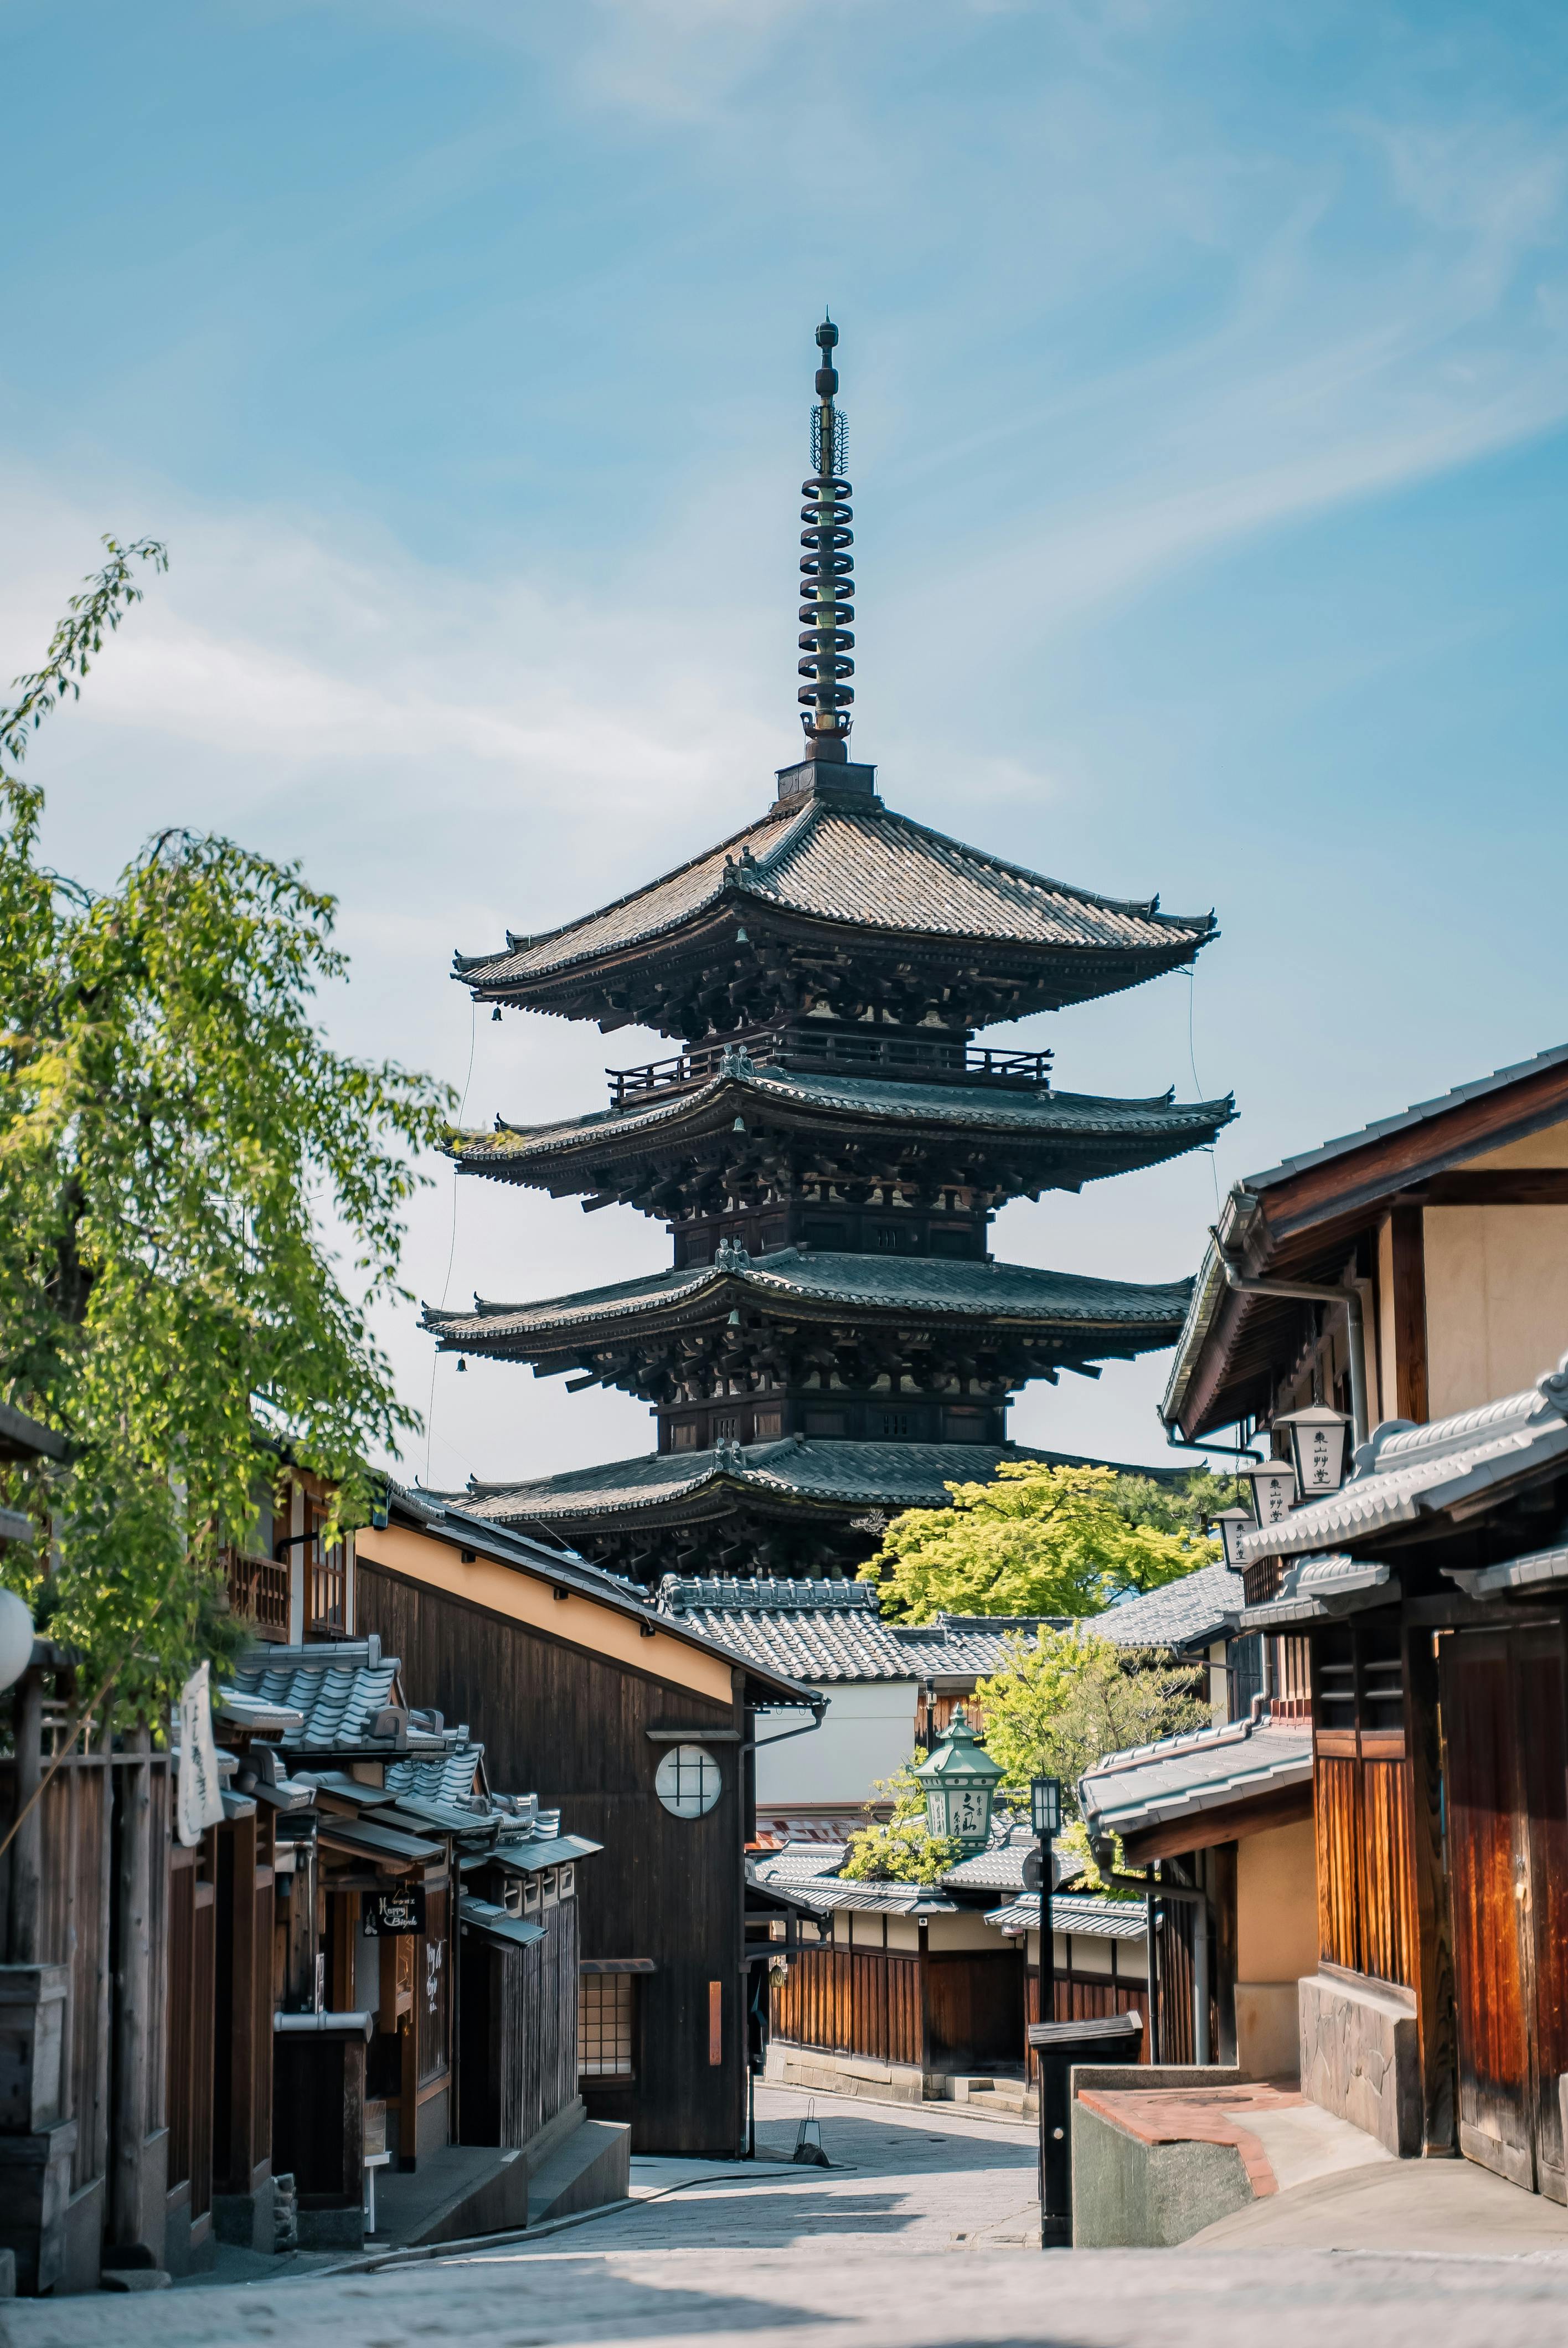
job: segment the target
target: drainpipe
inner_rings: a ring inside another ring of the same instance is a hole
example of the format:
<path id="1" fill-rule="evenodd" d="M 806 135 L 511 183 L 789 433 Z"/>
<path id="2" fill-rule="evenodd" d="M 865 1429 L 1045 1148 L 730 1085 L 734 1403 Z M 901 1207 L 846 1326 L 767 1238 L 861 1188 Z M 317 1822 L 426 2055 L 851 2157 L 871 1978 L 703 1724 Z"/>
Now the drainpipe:
<path id="1" fill-rule="evenodd" d="M 1369 1435 L 1364 1350 L 1364 1320 L 1362 1302 L 1358 1285 L 1330 1285 L 1255 1278 L 1245 1275 L 1229 1260 L 1221 1258 L 1227 1284 L 1235 1292 L 1343 1305 L 1347 1313 L 1354 1444 L 1358 1447 L 1368 1441 Z"/>

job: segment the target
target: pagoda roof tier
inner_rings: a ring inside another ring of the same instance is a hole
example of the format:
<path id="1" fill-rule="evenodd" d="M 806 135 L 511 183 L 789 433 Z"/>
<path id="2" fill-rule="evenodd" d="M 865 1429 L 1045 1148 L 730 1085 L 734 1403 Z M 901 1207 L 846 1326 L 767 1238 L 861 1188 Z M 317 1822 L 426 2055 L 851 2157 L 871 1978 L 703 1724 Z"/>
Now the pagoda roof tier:
<path id="1" fill-rule="evenodd" d="M 816 1350 L 875 1346 L 904 1362 L 936 1360 L 945 1344 L 959 1339 L 988 1365 L 981 1383 L 1006 1385 L 1170 1345 L 1179 1333 L 1190 1296 L 1190 1281 L 1144 1286 L 995 1262 L 828 1252 L 792 1247 L 753 1260 L 744 1249 L 725 1243 L 711 1266 L 675 1270 L 600 1289 L 520 1305 L 477 1302 L 471 1313 L 426 1309 L 425 1323 L 446 1350 L 529 1361 L 540 1375 L 573 1369 L 652 1399 L 671 1400 L 681 1374 L 716 1375 L 723 1355 L 741 1368 L 752 1354 L 777 1354 L 782 1331 L 815 1334 Z"/>
<path id="2" fill-rule="evenodd" d="M 1009 1197 L 1045 1189 L 1078 1189 L 1084 1182 L 1153 1165 L 1208 1144 L 1235 1114 L 1232 1099 L 1178 1105 L 1172 1093 L 1146 1099 L 1122 1099 L 1024 1087 L 907 1081 L 757 1065 L 740 1048 L 723 1054 L 719 1074 L 684 1089 L 634 1095 L 620 1107 L 536 1128 L 498 1123 L 496 1132 L 465 1135 L 456 1154 L 463 1170 L 566 1195 L 585 1192 L 629 1197 L 666 1171 L 741 1164 L 774 1138 L 794 1155 L 810 1150 L 814 1170 L 828 1176 L 849 1154 L 859 1159 L 868 1143 L 925 1169 L 974 1163 L 979 1186 Z"/>
<path id="3" fill-rule="evenodd" d="M 971 848 L 888 809 L 874 796 L 855 801 L 817 792 L 775 807 L 720 845 L 600 911 L 539 936 L 509 936 L 505 953 L 456 957 L 455 973 L 481 1000 L 597 1020 L 606 1030 L 640 1023 L 665 1035 L 699 1037 L 714 1030 L 764 1023 L 815 1005 L 852 1018 L 869 1008 L 913 1025 L 935 1008 L 958 1030 L 1106 995 L 1188 963 L 1214 932 L 1214 915 L 1163 915 L 1156 901 L 1113 901 Z"/>
<path id="4" fill-rule="evenodd" d="M 702 1452 L 658 1453 L 508 1484 L 473 1481 L 461 1504 L 466 1513 L 501 1524 L 599 1527 L 618 1518 L 671 1526 L 734 1517 L 739 1510 L 784 1516 L 814 1511 L 838 1517 L 846 1509 L 947 1507 L 950 1484 L 992 1481 L 1001 1461 L 1034 1461 L 1051 1466 L 1096 1465 L 1079 1457 L 1005 1445 L 818 1440 L 797 1436 L 753 1445 L 722 1444 Z"/>

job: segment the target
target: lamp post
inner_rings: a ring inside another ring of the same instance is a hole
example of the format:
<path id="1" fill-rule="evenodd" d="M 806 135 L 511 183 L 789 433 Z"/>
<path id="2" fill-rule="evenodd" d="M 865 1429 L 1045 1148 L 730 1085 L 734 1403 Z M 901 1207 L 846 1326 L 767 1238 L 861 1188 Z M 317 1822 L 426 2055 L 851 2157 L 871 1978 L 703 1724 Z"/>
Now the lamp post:
<path id="1" fill-rule="evenodd" d="M 985 1849 L 989 1838 L 992 1799 L 1003 1770 L 979 1745 L 961 1705 L 958 1706 L 942 1742 L 913 1773 L 925 1790 L 928 1827 L 933 1837 L 954 1841 L 965 1857 Z"/>
<path id="2" fill-rule="evenodd" d="M 1227 1567 L 1235 1568 L 1240 1565 L 1239 1550 L 1240 1538 L 1253 1527 L 1254 1518 L 1247 1509 L 1238 1507 L 1216 1512 L 1208 1521 L 1210 1532 L 1218 1531 L 1222 1540 L 1224 1560 Z"/>
<path id="3" fill-rule="evenodd" d="M 1043 1775 L 1030 1779 L 1030 1820 L 1040 1844 L 1040 2021 L 1054 2022 L 1054 1939 L 1052 1911 L 1053 1877 L 1053 1842 L 1061 1827 L 1061 1781 Z"/>
<path id="4" fill-rule="evenodd" d="M 1339 1491 L 1345 1480 L 1349 1421 L 1345 1415 L 1320 1404 L 1276 1417 L 1273 1424 L 1288 1431 L 1296 1487 L 1303 1498 Z"/>

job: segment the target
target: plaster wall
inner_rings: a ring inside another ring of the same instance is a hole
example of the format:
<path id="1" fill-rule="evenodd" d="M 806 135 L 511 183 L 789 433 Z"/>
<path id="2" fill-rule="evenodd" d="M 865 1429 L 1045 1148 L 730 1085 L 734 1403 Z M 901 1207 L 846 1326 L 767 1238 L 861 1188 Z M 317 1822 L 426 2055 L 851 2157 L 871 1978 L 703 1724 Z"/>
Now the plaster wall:
<path id="1" fill-rule="evenodd" d="M 1434 1419 L 1527 1387 L 1568 1348 L 1568 1206 L 1429 1207 L 1424 1213 L 1428 1366 L 1430 1415 Z"/>
<path id="2" fill-rule="evenodd" d="M 1314 1822 L 1304 1819 L 1241 1839 L 1236 1846 L 1236 1955 L 1235 2011 L 1237 2063 L 1246 2075 L 1262 2078 L 1294 2078 L 1297 2074 L 1300 2058 L 1298 1982 L 1316 1972 L 1318 1961 Z"/>
<path id="3" fill-rule="evenodd" d="M 824 1690 L 830 1699 L 821 1729 L 771 1750 L 759 1749 L 756 1757 L 756 1791 L 759 1808 L 779 1804 L 795 1807 L 816 1803 L 867 1802 L 874 1797 L 874 1781 L 892 1776 L 909 1758 L 914 1746 L 917 1683 L 910 1681 L 836 1684 Z M 800 1715 L 782 1711 L 759 1714 L 757 1734 L 762 1740 L 800 1725 Z"/>

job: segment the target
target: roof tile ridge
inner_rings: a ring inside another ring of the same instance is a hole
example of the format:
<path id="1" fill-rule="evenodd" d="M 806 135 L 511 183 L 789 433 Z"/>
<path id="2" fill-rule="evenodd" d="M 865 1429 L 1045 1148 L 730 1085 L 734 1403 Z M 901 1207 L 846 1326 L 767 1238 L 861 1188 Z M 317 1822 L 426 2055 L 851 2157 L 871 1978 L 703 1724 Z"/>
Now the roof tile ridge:
<path id="1" fill-rule="evenodd" d="M 1206 914 L 1187 916 L 1165 913 L 1160 910 L 1158 892 L 1150 900 L 1122 900 L 1048 876 L 989 851 L 942 833 L 898 811 L 886 808 L 881 819 L 901 825 L 942 849 L 958 852 L 1009 878 L 1026 880 L 1054 892 L 1104 910 L 1152 920 L 1173 929 L 1194 931 L 1204 938 L 1215 932 L 1215 915 L 1212 909 Z M 835 814 L 856 814 L 859 810 L 835 809 Z"/>
<path id="2" fill-rule="evenodd" d="M 772 893 L 772 871 L 794 848 L 818 820 L 822 812 L 821 803 L 810 797 L 803 807 L 786 817 L 777 838 L 771 842 L 762 856 L 737 869 L 736 884 L 753 892 Z"/>
<path id="3" fill-rule="evenodd" d="M 528 933 L 506 932 L 507 943 L 503 951 L 476 957 L 455 956 L 455 963 L 461 963 L 460 975 L 568 936 L 575 931 L 651 895 L 778 819 L 766 812 L 711 847 L 696 853 L 669 870 L 610 901 L 548 931 Z M 711 895 L 717 898 L 726 884 L 722 877 Z"/>

